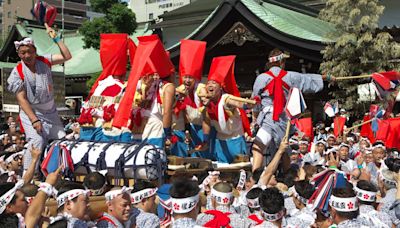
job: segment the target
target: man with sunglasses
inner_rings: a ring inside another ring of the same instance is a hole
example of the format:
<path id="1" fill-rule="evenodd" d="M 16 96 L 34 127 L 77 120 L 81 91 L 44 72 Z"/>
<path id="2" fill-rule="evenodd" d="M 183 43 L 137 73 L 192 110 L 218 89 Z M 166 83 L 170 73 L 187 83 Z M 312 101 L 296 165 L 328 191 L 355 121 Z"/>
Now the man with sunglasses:
<path id="1" fill-rule="evenodd" d="M 20 115 L 21 122 L 26 134 L 27 140 L 37 148 L 42 149 L 49 139 L 56 139 L 64 137 L 65 133 L 61 122 L 57 112 L 54 100 L 54 92 L 52 75 L 51 70 L 51 66 L 63 63 L 72 58 L 70 52 L 57 35 L 54 30 L 46 25 L 47 32 L 57 46 L 59 47 L 61 54 L 38 56 L 36 47 L 33 40 L 29 37 L 15 42 L 15 47 L 19 57 L 21 58 L 21 62 L 13 69 L 7 81 L 9 91 L 16 94 L 17 101 L 21 108 Z M 24 162 L 24 170 L 27 170 L 32 160 L 30 154 L 26 152 Z"/>
<path id="2" fill-rule="evenodd" d="M 31 147 L 30 149 L 26 149 L 27 152 L 31 155 L 32 161 L 23 176 L 22 175 L 22 166 L 24 158 L 23 155 L 24 155 L 24 151 L 16 152 L 8 152 L 4 154 L 3 158 L 6 168 L 6 173 L 1 175 L 8 175 L 6 183 L 7 182 L 12 182 L 16 183 L 18 181 L 22 179 L 24 180 L 24 183 L 30 183 L 33 178 L 35 168 L 39 160 L 41 152 L 41 150 L 37 148 Z"/>

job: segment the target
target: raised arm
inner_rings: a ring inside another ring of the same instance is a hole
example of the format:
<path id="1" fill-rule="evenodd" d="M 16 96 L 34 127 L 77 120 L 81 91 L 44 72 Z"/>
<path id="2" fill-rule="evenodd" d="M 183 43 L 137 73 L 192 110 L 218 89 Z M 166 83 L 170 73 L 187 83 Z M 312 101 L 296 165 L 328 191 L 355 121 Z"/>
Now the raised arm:
<path id="1" fill-rule="evenodd" d="M 172 114 L 174 101 L 175 91 L 175 87 L 172 83 L 168 83 L 165 87 L 163 97 L 163 127 L 166 128 L 170 128 L 172 124 Z"/>
<path id="2" fill-rule="evenodd" d="M 41 150 L 39 148 L 31 147 L 30 150 L 32 158 L 32 161 L 30 165 L 24 174 L 22 178 L 24 181 L 24 183 L 29 183 L 32 181 L 35 171 L 36 166 L 39 160 L 41 154 Z"/>
<path id="3" fill-rule="evenodd" d="M 46 179 L 45 183 L 42 183 L 40 187 L 38 192 L 34 198 L 26 213 L 25 218 L 26 227 L 28 228 L 32 228 L 36 227 L 38 222 L 41 217 L 41 215 L 45 208 L 45 202 L 49 196 L 50 195 L 52 194 L 52 186 L 54 186 L 59 176 L 59 174 L 62 168 L 62 166 L 61 166 L 54 172 L 49 174 Z"/>
<path id="4" fill-rule="evenodd" d="M 46 29 L 46 30 L 49 35 L 58 46 L 60 50 L 61 53 L 52 55 L 52 60 L 51 58 L 52 65 L 62 64 L 63 63 L 71 59 L 72 57 L 72 56 L 68 48 L 58 36 L 57 38 L 57 35 L 55 31 L 50 27 L 46 24 L 45 23 Z"/>
<path id="5" fill-rule="evenodd" d="M 281 160 L 281 159 L 289 145 L 286 137 L 284 137 L 279 147 L 272 160 L 268 165 L 260 178 L 259 183 L 263 185 L 267 186 L 271 178 L 276 171 Z"/>

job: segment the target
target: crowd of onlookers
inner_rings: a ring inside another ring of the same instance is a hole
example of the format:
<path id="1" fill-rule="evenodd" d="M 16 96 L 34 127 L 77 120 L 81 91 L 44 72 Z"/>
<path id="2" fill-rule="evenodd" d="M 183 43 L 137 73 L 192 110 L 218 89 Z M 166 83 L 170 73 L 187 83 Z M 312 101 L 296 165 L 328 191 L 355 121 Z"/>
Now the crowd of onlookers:
<path id="1" fill-rule="evenodd" d="M 42 151 L 26 146 L 25 137 L 14 118 L 8 117 L 1 133 L 0 158 L 0 227 L 147 227 L 326 227 L 400 227 L 400 161 L 397 149 L 386 148 L 384 142 L 371 142 L 355 131 L 345 136 L 336 137 L 330 129 L 321 124 L 316 125 L 313 139 L 297 135 L 288 139 L 284 139 L 276 153 L 268 157 L 269 162 L 264 168 L 248 171 L 243 170 L 229 173 L 213 171 L 203 174 L 192 175 L 166 176 L 166 181 L 162 185 L 144 180 L 136 180 L 132 186 L 111 186 L 109 174 L 102 172 L 93 172 L 85 176 L 83 182 L 77 182 L 61 178 L 60 172 L 63 167 L 43 178 L 37 176 Z M 65 119 L 64 123 L 68 135 L 76 138 L 80 128 L 73 119 Z M 22 172 L 23 153 L 32 153 L 32 162 L 26 171 Z"/>

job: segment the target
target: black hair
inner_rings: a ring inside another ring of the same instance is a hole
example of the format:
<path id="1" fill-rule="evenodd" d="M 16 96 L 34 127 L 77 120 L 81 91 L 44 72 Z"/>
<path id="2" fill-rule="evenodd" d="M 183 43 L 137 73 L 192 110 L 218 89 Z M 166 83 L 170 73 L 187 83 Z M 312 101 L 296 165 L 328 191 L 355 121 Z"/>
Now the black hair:
<path id="1" fill-rule="evenodd" d="M 246 171 L 246 182 L 249 182 L 251 179 L 253 175 L 252 172 L 248 171 Z"/>
<path id="2" fill-rule="evenodd" d="M 299 150 L 299 145 L 297 144 L 293 144 L 289 146 L 291 147 L 290 148 L 293 150 Z"/>
<path id="3" fill-rule="evenodd" d="M 302 197 L 306 199 L 310 199 L 315 190 L 314 186 L 307 181 L 305 180 L 301 180 L 303 181 L 299 181 L 295 182 L 294 186 L 297 193 Z"/>
<path id="4" fill-rule="evenodd" d="M 106 178 L 101 173 L 97 172 L 93 172 L 86 175 L 83 181 L 83 184 L 86 188 L 95 190 L 100 189 L 104 186 L 106 182 Z"/>
<path id="5" fill-rule="evenodd" d="M 249 199 L 254 199 L 259 198 L 263 191 L 261 188 L 257 187 L 256 188 L 252 188 L 246 195 L 246 198 Z M 253 213 L 254 213 L 255 209 L 249 207 L 250 212 Z"/>
<path id="6" fill-rule="evenodd" d="M 261 176 L 264 171 L 264 170 L 263 168 L 259 168 L 255 170 L 254 170 L 252 174 L 252 177 L 256 184 L 257 183 L 258 183 Z"/>
<path id="7" fill-rule="evenodd" d="M 332 191 L 332 195 L 337 197 L 344 198 L 356 197 L 356 195 L 353 190 L 353 189 L 349 187 L 344 187 L 346 188 L 334 188 Z M 336 210 L 337 215 L 341 217 L 349 220 L 357 218 L 359 214 L 359 210 L 348 212 L 344 212 L 338 211 Z"/>
<path id="8" fill-rule="evenodd" d="M 9 182 L 8 181 L 9 176 L 8 173 L 4 173 L 0 175 L 0 184 L 5 183 Z"/>
<path id="9" fill-rule="evenodd" d="M 386 158 L 388 159 L 384 159 L 386 160 L 384 161 L 386 165 L 390 171 L 398 173 L 400 169 L 400 159 L 396 158 Z"/>
<path id="10" fill-rule="evenodd" d="M 385 144 L 383 142 L 379 141 L 376 142 L 371 145 L 373 146 L 377 146 L 378 145 L 385 146 Z"/>
<path id="11" fill-rule="evenodd" d="M 17 215 L 15 214 L 10 214 L 2 213 L 4 214 L 0 214 L 0 228 L 9 228 L 18 227 L 19 223 L 19 220 Z"/>
<path id="12" fill-rule="evenodd" d="M 360 180 L 359 182 L 358 180 L 356 187 L 362 190 L 373 192 L 377 192 L 378 190 L 376 186 L 370 182 L 365 180 Z M 375 202 L 370 202 L 364 201 L 359 199 L 360 203 L 366 205 L 373 205 L 374 203 Z"/>
<path id="13" fill-rule="evenodd" d="M 134 187 L 132 191 L 131 191 L 132 193 L 136 192 L 149 188 L 155 188 L 156 186 L 152 183 L 148 181 L 144 180 L 137 180 L 134 185 Z"/>
<path id="14" fill-rule="evenodd" d="M 65 228 L 68 226 L 68 222 L 67 219 L 64 218 L 49 225 L 48 228 Z"/>
<path id="15" fill-rule="evenodd" d="M 181 180 L 176 180 L 172 185 L 169 191 L 171 197 L 176 198 L 186 198 L 194 196 L 198 194 L 200 190 L 197 183 L 196 182 L 189 179 L 179 179 Z"/>
<path id="16" fill-rule="evenodd" d="M 281 173 L 276 179 L 277 181 L 285 184 L 289 188 L 293 186 L 295 182 L 295 180 L 298 176 L 298 172 L 299 168 L 298 165 L 294 165 L 292 164 L 288 170 L 284 173 Z"/>
<path id="17" fill-rule="evenodd" d="M 264 212 L 271 214 L 274 214 L 279 212 L 285 208 L 284 205 L 284 196 L 277 188 L 273 187 L 272 188 L 268 188 L 264 190 L 259 198 L 260 205 Z"/>
<path id="18" fill-rule="evenodd" d="M 262 195 L 263 190 L 261 188 L 257 187 L 255 188 L 253 188 L 249 191 L 248 192 L 246 195 L 246 198 L 250 199 L 254 199 L 260 197 L 261 193 Z"/>

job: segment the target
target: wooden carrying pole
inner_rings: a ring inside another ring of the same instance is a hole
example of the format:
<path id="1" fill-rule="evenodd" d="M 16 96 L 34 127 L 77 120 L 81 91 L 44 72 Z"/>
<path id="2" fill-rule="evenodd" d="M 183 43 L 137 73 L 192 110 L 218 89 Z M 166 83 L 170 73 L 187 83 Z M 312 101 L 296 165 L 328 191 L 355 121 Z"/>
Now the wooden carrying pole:
<path id="1" fill-rule="evenodd" d="M 256 101 L 251 99 L 249 99 L 238 97 L 231 95 L 230 94 L 227 98 L 227 99 L 231 99 L 235 101 L 246 103 L 254 105 L 256 104 Z"/>
<path id="2" fill-rule="evenodd" d="M 354 79 L 369 78 L 373 76 L 370 74 L 368 75 L 364 75 L 354 76 L 340 77 L 336 77 L 335 80 L 349 80 Z"/>
<path id="3" fill-rule="evenodd" d="M 373 121 L 375 118 L 373 118 L 369 120 L 356 125 L 346 129 L 345 132 L 347 133 L 354 129 L 369 123 Z"/>
<path id="4" fill-rule="evenodd" d="M 285 135 L 286 139 L 289 140 L 289 138 L 291 123 L 290 118 L 287 123 Z"/>

